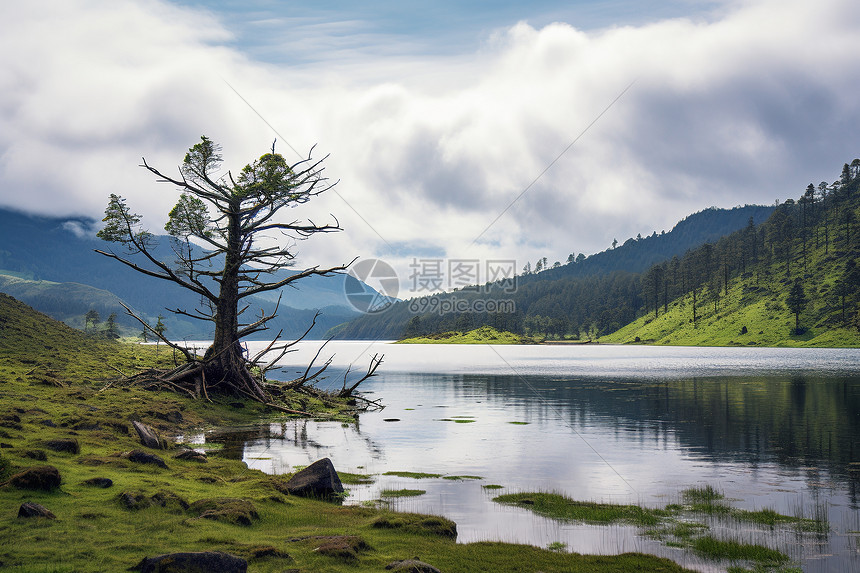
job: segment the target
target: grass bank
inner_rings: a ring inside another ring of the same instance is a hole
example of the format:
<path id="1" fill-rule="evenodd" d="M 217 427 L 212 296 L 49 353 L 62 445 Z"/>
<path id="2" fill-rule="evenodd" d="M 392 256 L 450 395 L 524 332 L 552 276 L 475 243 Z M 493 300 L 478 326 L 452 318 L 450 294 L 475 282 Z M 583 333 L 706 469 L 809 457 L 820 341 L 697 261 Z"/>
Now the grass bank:
<path id="1" fill-rule="evenodd" d="M 490 326 L 485 326 L 466 332 L 453 331 L 416 337 L 405 338 L 396 342 L 400 344 L 500 344 L 504 345 L 523 344 L 536 344 L 541 341 L 529 336 L 520 335 L 505 331 L 500 331 Z"/>

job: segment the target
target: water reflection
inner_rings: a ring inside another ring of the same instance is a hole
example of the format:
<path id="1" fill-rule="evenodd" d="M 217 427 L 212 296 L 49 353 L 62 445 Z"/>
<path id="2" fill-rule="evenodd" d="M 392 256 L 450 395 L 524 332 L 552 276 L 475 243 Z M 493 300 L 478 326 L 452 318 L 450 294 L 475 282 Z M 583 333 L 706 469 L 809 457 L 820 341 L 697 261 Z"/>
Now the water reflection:
<path id="1" fill-rule="evenodd" d="M 375 484 L 351 487 L 350 504 L 378 499 L 382 489 L 419 488 L 428 491 L 424 496 L 391 501 L 396 509 L 444 514 L 457 522 L 461 541 L 496 540 L 532 543 L 541 547 L 560 540 L 572 551 L 595 553 L 642 551 L 664 555 L 701 570 L 721 569 L 639 535 L 636 529 L 622 526 L 604 527 L 557 523 L 490 501 L 495 492 L 531 490 L 560 491 L 573 498 L 662 506 L 677 500 L 679 490 L 695 485 L 712 484 L 746 510 L 767 507 L 791 515 L 825 506 L 833 532 L 827 539 L 796 538 L 794 533 L 759 535 L 753 529 L 729 533 L 773 545 L 802 561 L 805 572 L 860 569 L 855 535 L 860 519 L 857 502 L 860 432 L 860 378 L 844 374 L 825 376 L 802 374 L 659 379 L 605 376 L 520 376 L 489 374 L 387 373 L 367 384 L 365 390 L 383 398 L 387 409 L 362 415 L 360 424 L 347 426 L 332 422 L 290 421 L 210 436 L 256 469 L 282 474 L 327 455 L 339 470 L 377 475 Z M 412 479 L 380 475 L 391 470 L 482 476 L 483 480 Z M 500 484 L 505 489 L 489 492 L 483 485 Z"/>

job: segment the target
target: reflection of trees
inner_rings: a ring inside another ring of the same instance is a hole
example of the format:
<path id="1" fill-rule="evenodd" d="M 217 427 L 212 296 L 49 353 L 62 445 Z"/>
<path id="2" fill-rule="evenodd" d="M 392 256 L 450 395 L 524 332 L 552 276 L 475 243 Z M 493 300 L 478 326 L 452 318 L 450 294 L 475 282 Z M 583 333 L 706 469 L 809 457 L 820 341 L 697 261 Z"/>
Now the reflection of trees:
<path id="1" fill-rule="evenodd" d="M 600 425 L 634 433 L 644 440 L 677 441 L 692 453 L 716 461 L 732 460 L 752 464 L 775 461 L 789 468 L 801 468 L 813 478 L 822 463 L 833 475 L 849 481 L 852 488 L 860 486 L 860 465 L 849 465 L 860 460 L 860 381 L 856 378 L 828 378 L 816 376 L 766 376 L 657 381 L 646 380 L 554 379 L 544 377 L 466 376 L 453 381 L 455 394 L 471 395 L 481 387 L 490 402 L 504 406 L 514 416 L 537 421 L 557 419 L 560 415 L 575 426 Z"/>
<path id="2" fill-rule="evenodd" d="M 306 419 L 298 419 L 284 422 L 237 428 L 224 428 L 207 434 L 206 442 L 222 444 L 223 448 L 217 454 L 230 459 L 242 460 L 247 446 L 251 444 L 263 447 L 267 450 L 280 450 L 290 447 L 294 447 L 304 451 L 312 452 L 312 456 L 322 455 L 320 451 L 333 447 L 351 447 L 351 442 L 356 439 L 363 443 L 369 453 L 376 458 L 382 457 L 384 451 L 382 446 L 372 440 L 370 436 L 361 433 L 358 422 L 344 426 L 339 422 L 318 422 Z M 342 428 L 342 438 L 333 444 L 324 444 L 317 441 L 320 426 L 326 424 Z"/>
<path id="3" fill-rule="evenodd" d="M 229 459 L 242 460 L 246 443 L 264 440 L 268 441 L 271 437 L 271 426 L 267 424 L 260 424 L 262 425 L 237 428 L 226 428 L 207 433 L 206 438 L 207 443 L 215 443 L 222 444 L 223 448 L 219 451 L 218 455 Z"/>

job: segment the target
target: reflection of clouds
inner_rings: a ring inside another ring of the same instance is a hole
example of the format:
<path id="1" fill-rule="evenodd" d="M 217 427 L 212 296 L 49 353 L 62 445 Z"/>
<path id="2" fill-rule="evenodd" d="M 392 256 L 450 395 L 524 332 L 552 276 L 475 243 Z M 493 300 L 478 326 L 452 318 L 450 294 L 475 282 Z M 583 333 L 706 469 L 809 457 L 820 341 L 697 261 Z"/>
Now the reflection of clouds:
<path id="1" fill-rule="evenodd" d="M 563 491 L 574 498 L 627 503 L 644 501 L 631 494 L 610 469 L 592 454 L 575 435 L 563 431 L 542 406 L 518 398 L 512 405 L 503 380 L 466 380 L 458 376 L 391 376 L 372 384 L 376 392 L 386 397 L 387 410 L 362 415 L 360 429 L 331 422 L 297 421 L 272 426 L 266 438 L 246 445 L 245 460 L 253 468 L 286 472 L 327 455 L 339 470 L 376 475 L 374 484 L 351 486 L 347 503 L 357 504 L 379 498 L 382 489 L 423 488 L 427 493 L 419 497 L 388 500 L 394 510 L 444 515 L 458 523 L 459 543 L 488 540 L 528 543 L 543 547 L 555 541 L 563 541 L 571 551 L 606 554 L 634 551 L 646 551 L 682 560 L 687 566 L 697 565 L 697 559 L 668 552 L 664 546 L 639 536 L 635 528 L 623 526 L 598 527 L 555 522 L 518 508 L 499 505 L 491 499 L 500 492 L 486 492 L 481 485 L 492 483 L 506 485 L 507 491 L 540 490 Z M 657 483 L 659 488 L 675 488 L 676 484 L 657 481 L 667 473 L 665 459 L 650 467 L 641 459 L 633 465 L 639 469 L 635 483 Z M 390 471 L 419 471 L 449 475 L 478 475 L 486 478 L 479 481 L 453 481 L 440 478 L 416 480 L 402 477 L 378 475 Z M 629 447 L 629 442 L 614 438 L 614 429 L 590 429 L 587 438 L 608 447 Z M 463 425 L 438 419 L 474 415 L 476 422 Z M 523 427 L 507 423 L 515 418 L 532 423 Z M 401 422 L 389 423 L 382 421 L 396 412 Z M 665 452 L 673 459 L 679 455 L 669 449 Z M 604 453 L 609 458 L 624 457 Z"/>
<path id="2" fill-rule="evenodd" d="M 799 504 L 808 506 L 818 491 L 826 491 L 832 524 L 850 524 L 857 519 L 840 473 L 776 453 L 774 437 L 789 413 L 805 419 L 804 431 L 835 421 L 845 440 L 854 440 L 858 430 L 844 420 L 859 391 L 856 384 L 834 384 L 823 375 L 815 379 L 792 375 L 823 359 L 826 371 L 849 372 L 856 368 L 858 351 L 706 349 L 499 347 L 515 370 L 532 372 L 543 357 L 549 376 L 528 376 L 528 386 L 519 376 L 503 375 L 479 347 L 420 347 L 331 342 L 337 367 L 379 350 L 391 356 L 395 367 L 412 362 L 413 374 L 387 370 L 363 386 L 387 406 L 383 411 L 362 414 L 358 427 L 311 420 L 280 425 L 244 449 L 248 464 L 269 471 L 285 471 L 328 455 L 339 470 L 376 475 L 374 485 L 350 486 L 349 504 L 378 499 L 381 489 L 417 488 L 428 492 L 416 498 L 390 500 L 396 510 L 443 514 L 457 522 L 461 541 L 503 540 L 543 545 L 562 540 L 572 551 L 607 553 L 642 550 L 667 556 L 706 571 L 694 558 L 670 552 L 627 528 L 558 524 L 517 508 L 499 506 L 481 485 L 501 484 L 509 491 L 558 491 L 576 499 L 661 506 L 677 501 L 680 490 L 696 485 L 713 484 L 746 509 L 773 508 L 780 513 L 793 514 Z M 684 363 L 699 373 L 707 362 L 711 372 L 768 372 L 775 362 L 783 369 L 781 376 L 681 378 Z M 416 471 L 449 475 L 479 475 L 483 481 L 416 480 L 379 475 L 387 471 Z M 796 548 L 808 555 L 818 550 L 836 554 L 836 567 L 847 552 L 845 538 L 833 535 L 823 549 Z M 656 380 L 652 373 L 663 352 L 670 367 L 669 380 Z M 807 418 L 826 406 L 829 413 L 819 424 Z M 466 370 L 470 363 L 472 373 L 432 373 L 432 369 Z M 449 420 L 472 415 L 474 423 L 459 424 Z M 835 387 L 844 388 L 837 402 L 832 394 Z M 632 492 L 615 472 L 635 488 Z M 727 414 L 727 406 L 741 407 Z M 794 440 L 793 447 L 809 446 Z M 831 454 L 841 449 L 836 441 Z"/>
<path id="3" fill-rule="evenodd" d="M 564 380 L 574 380 L 578 377 L 610 378 L 615 377 L 648 378 L 659 380 L 708 376 L 748 376 L 758 374 L 857 374 L 860 355 L 859 349 L 658 347 L 609 345 L 541 346 L 517 345 L 488 347 L 484 345 L 396 345 L 385 342 L 357 341 L 331 341 L 321 356 L 334 356 L 328 383 L 339 386 L 338 370 L 352 364 L 353 370 L 365 368 L 369 359 L 376 353 L 385 354 L 385 361 L 380 373 L 491 374 L 508 375 L 520 373 L 560 377 Z M 318 349 L 320 341 L 298 343 L 296 352 L 285 357 L 281 364 L 289 371 L 303 371 Z M 252 353 L 265 347 L 264 342 L 248 342 Z"/>

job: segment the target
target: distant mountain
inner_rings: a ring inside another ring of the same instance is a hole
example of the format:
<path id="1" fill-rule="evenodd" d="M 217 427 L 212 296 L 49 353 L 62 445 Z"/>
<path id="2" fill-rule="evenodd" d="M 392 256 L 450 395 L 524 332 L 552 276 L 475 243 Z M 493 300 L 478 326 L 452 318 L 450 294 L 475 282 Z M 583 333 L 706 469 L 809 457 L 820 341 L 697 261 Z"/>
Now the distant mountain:
<path id="1" fill-rule="evenodd" d="M 619 246 L 558 267 L 518 276 L 515 292 L 509 292 L 501 285 L 464 289 L 421 299 L 396 303 L 384 312 L 362 315 L 331 333 L 339 338 L 355 338 L 396 339 L 405 336 L 418 336 L 449 331 L 466 331 L 485 325 L 514 332 L 569 333 L 598 334 L 615 330 L 635 319 L 643 303 L 639 274 L 655 264 L 668 260 L 702 244 L 716 240 L 746 226 L 751 217 L 756 225 L 768 218 L 775 208 L 754 205 L 728 209 L 709 208 L 685 218 L 669 232 L 638 239 L 629 239 Z M 486 312 L 444 312 L 455 304 L 460 308 L 487 308 Z M 498 300 L 509 306 L 500 310 Z"/>
<path id="2" fill-rule="evenodd" d="M 84 317 L 88 311 L 93 310 L 98 312 L 102 321 L 113 313 L 117 313 L 117 323 L 139 331 L 138 324 L 132 317 L 127 316 L 119 298 L 115 295 L 105 290 L 77 283 L 60 283 L 48 281 L 36 281 L 0 274 L 0 292 L 7 294 L 51 317 L 79 329 L 84 329 Z"/>
<path id="3" fill-rule="evenodd" d="M 22 279 L 63 283 L 46 290 L 47 284 L 26 286 L 7 279 L 0 283 L 0 293 L 15 288 L 17 295 L 10 293 L 45 313 L 62 320 L 78 316 L 77 310 L 89 304 L 98 309 L 100 305 L 116 306 L 104 294 L 69 286 L 73 283 L 108 291 L 152 321 L 160 314 L 165 316 L 168 336 L 178 339 L 208 338 L 212 335 L 209 323 L 172 315 L 165 308 L 193 309 L 201 302 L 198 296 L 169 282 L 147 277 L 93 251 L 118 247 L 95 238 L 95 221 L 85 218 L 54 218 L 28 215 L 0 208 L 0 274 L 12 275 Z M 270 331 L 258 333 L 258 338 L 267 338 L 283 328 L 285 337 L 294 337 L 304 332 L 317 310 L 323 312 L 309 336 L 319 338 L 329 329 L 359 315 L 345 297 L 345 274 L 327 277 L 309 277 L 297 282 L 295 288 L 291 287 L 247 299 L 251 306 L 247 313 L 273 309 L 278 296 L 282 296 L 277 319 L 270 322 Z M 175 258 L 167 237 L 157 237 L 158 243 L 155 253 L 159 260 L 169 261 Z M 129 324 L 123 316 L 120 323 Z M 29 289 L 29 294 L 24 294 L 21 289 Z M 89 303 L 83 301 L 91 296 Z"/>
<path id="4" fill-rule="evenodd" d="M 564 277 L 586 277 L 618 271 L 639 273 L 646 270 L 653 265 L 683 254 L 687 251 L 706 243 L 713 242 L 747 225 L 751 217 L 756 226 L 766 220 L 774 210 L 774 206 L 746 205 L 730 209 L 708 208 L 688 216 L 675 225 L 671 231 L 639 238 L 629 238 L 617 247 L 591 255 L 579 263 L 567 264 L 524 277 L 520 280 L 553 280 Z"/>

